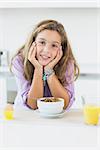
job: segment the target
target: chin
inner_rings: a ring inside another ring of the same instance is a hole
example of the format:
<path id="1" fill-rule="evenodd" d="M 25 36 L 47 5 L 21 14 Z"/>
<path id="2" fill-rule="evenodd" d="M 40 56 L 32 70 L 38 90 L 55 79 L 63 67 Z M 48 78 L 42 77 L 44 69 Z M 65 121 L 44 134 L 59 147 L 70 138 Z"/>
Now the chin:
<path id="1" fill-rule="evenodd" d="M 49 65 L 47 64 L 49 63 L 43 63 L 40 65 L 45 66 Z"/>
<path id="2" fill-rule="evenodd" d="M 43 66 L 46 66 L 50 63 L 39 63 Z"/>
<path id="3" fill-rule="evenodd" d="M 50 63 L 49 62 L 47 63 L 43 62 L 45 63 L 42 62 L 38 62 L 43 66 L 46 66 Z"/>

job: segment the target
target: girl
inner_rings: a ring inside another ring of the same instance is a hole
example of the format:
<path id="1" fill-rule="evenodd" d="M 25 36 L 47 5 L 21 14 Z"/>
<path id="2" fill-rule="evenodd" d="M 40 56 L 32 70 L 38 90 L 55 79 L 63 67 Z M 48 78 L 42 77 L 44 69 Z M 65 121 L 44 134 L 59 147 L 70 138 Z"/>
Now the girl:
<path id="1" fill-rule="evenodd" d="M 28 38 L 25 44 L 19 49 L 17 53 L 13 58 L 11 64 L 11 69 L 13 73 L 15 76 L 18 88 L 18 91 L 17 96 L 15 100 L 15 104 L 20 104 L 25 105 L 30 108 L 33 109 L 37 109 L 37 99 L 43 97 L 60 97 L 64 99 L 64 109 L 68 109 L 73 103 L 75 99 L 74 88 L 74 79 L 78 77 L 79 73 L 79 69 L 76 63 L 76 61 L 73 55 L 72 50 L 70 45 L 64 28 L 62 24 L 54 20 L 44 20 L 37 25 Z"/>

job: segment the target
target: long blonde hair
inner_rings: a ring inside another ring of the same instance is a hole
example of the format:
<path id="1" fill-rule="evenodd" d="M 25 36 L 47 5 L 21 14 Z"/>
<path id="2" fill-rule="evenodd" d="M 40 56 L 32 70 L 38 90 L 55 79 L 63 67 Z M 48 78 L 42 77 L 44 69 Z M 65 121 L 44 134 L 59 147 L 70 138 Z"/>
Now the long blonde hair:
<path id="1" fill-rule="evenodd" d="M 63 56 L 62 57 L 58 63 L 54 68 L 56 74 L 59 80 L 63 85 L 67 83 L 68 83 L 65 76 L 66 70 L 67 69 L 69 73 L 69 77 L 70 75 L 70 67 L 68 67 L 69 62 L 73 62 L 74 66 L 74 75 L 75 79 L 78 77 L 79 73 L 79 68 L 73 55 L 71 47 L 69 42 L 64 28 L 62 24 L 54 20 L 46 20 L 42 21 L 38 24 L 37 25 L 31 33 L 26 42 L 20 49 L 19 48 L 16 54 L 12 59 L 12 62 L 14 57 L 22 52 L 23 57 L 24 69 L 24 77 L 31 82 L 32 82 L 33 75 L 34 71 L 34 67 L 28 59 L 28 55 L 30 48 L 32 44 L 35 40 L 38 34 L 42 31 L 46 29 L 49 30 L 57 31 L 61 37 L 61 43 L 63 52 Z"/>

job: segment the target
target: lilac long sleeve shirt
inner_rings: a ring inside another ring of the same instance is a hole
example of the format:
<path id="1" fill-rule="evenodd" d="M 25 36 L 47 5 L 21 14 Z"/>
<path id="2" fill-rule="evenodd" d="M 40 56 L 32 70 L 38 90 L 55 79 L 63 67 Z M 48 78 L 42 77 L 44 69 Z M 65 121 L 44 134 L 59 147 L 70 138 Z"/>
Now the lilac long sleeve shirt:
<path id="1" fill-rule="evenodd" d="M 22 57 L 19 55 L 18 55 L 13 59 L 12 64 L 12 71 L 15 77 L 17 86 L 17 95 L 15 99 L 15 105 L 22 105 L 27 107 L 26 102 L 27 96 L 30 89 L 31 83 L 25 79 L 24 74 L 23 76 L 24 70 L 23 60 Z M 70 101 L 68 106 L 67 109 L 69 109 L 73 103 L 75 99 L 74 86 L 74 82 L 69 82 L 69 84 L 65 86 L 66 92 L 68 92 L 68 93 L 70 97 Z M 46 83 L 44 93 L 44 97 L 50 97 L 52 96 L 48 85 L 46 81 Z M 68 72 L 66 69 L 66 77 L 68 82 L 68 80 L 70 81 L 73 75 L 73 65 L 69 65 L 68 67 L 70 67 L 71 73 L 70 77 L 68 74 Z"/>

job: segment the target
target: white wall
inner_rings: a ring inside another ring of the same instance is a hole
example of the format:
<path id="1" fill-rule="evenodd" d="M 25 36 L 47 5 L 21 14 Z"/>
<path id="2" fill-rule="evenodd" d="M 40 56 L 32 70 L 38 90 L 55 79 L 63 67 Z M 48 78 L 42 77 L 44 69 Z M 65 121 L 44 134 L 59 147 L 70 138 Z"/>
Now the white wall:
<path id="1" fill-rule="evenodd" d="M 100 9 L 99 12 L 96 8 L 92 9 L 93 8 L 88 9 L 82 8 L 84 9 L 70 8 L 59 8 L 55 9 L 49 8 L 11 8 L 13 9 L 7 8 L 9 9 L 0 9 L 0 48 L 2 49 L 6 49 L 12 52 L 11 55 L 18 48 L 22 45 L 26 38 L 28 34 L 35 25 L 35 24 L 44 19 L 55 19 L 63 23 L 68 34 L 69 39 L 71 43 L 73 50 L 74 53 L 77 59 L 79 64 L 84 63 L 88 64 L 92 63 L 96 64 L 97 62 L 97 57 L 98 59 L 98 63 L 100 63 L 99 57 L 97 56 L 98 52 L 97 45 L 97 31 L 99 27 L 98 25 L 100 14 Z"/>

